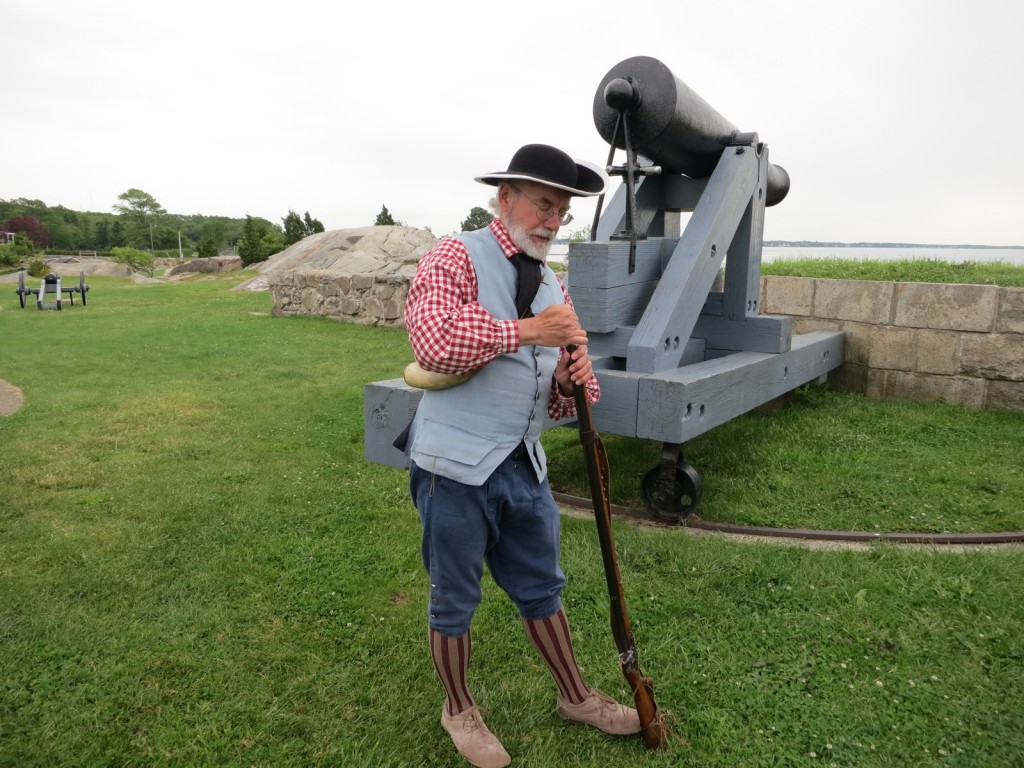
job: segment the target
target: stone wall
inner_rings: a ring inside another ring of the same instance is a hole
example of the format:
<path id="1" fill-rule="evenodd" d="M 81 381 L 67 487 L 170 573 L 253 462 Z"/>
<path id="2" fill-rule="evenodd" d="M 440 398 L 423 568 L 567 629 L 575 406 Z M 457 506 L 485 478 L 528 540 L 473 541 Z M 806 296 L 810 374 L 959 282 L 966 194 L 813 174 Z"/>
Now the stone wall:
<path id="1" fill-rule="evenodd" d="M 794 334 L 838 330 L 846 333 L 845 363 L 829 375 L 831 383 L 873 398 L 929 401 L 942 400 L 981 409 L 1007 409 L 1024 411 L 1024 289 L 992 286 L 904 283 L 769 276 L 761 278 L 761 307 L 764 314 L 791 316 Z M 319 315 L 361 324 L 402 327 L 405 301 L 417 259 L 435 242 L 405 228 L 376 227 L 318 235 L 301 242 L 304 262 L 297 264 L 290 248 L 266 269 L 274 315 Z M 369 249 L 370 257 L 347 252 L 356 243 Z"/>
<path id="2" fill-rule="evenodd" d="M 384 276 L 359 274 L 347 275 L 324 271 L 283 271 L 268 273 L 272 297 L 272 315 L 318 315 L 360 324 L 402 327 L 404 306 L 414 266 L 410 265 L 409 270 Z"/>
<path id="3" fill-rule="evenodd" d="M 1024 411 L 1024 289 L 992 286 L 881 282 L 768 276 L 761 280 L 761 306 L 764 313 L 792 316 L 794 334 L 818 330 L 840 330 L 846 333 L 845 364 L 831 374 L 829 379 L 838 386 L 878 399 L 929 401 L 942 400 L 980 409 L 1007 409 Z"/>

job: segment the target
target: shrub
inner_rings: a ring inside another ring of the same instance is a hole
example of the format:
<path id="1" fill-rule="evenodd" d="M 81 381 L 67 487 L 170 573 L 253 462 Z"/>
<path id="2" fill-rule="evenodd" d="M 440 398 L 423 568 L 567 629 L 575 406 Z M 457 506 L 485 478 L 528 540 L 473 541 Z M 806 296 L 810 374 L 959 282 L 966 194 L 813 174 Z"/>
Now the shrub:
<path id="1" fill-rule="evenodd" d="M 126 264 L 138 271 L 144 271 L 151 276 L 153 275 L 154 257 L 151 253 L 134 248 L 120 247 L 116 247 L 112 249 L 112 254 L 117 262 Z"/>
<path id="2" fill-rule="evenodd" d="M 37 257 L 32 259 L 28 262 L 26 270 L 30 276 L 38 278 L 44 277 L 49 271 L 49 269 L 46 263 L 42 258 Z"/>
<path id="3" fill-rule="evenodd" d="M 26 261 L 35 254 L 35 250 L 33 244 L 26 234 L 22 232 L 15 233 L 14 241 L 0 245 L 0 266 L 16 266 Z"/>
<path id="4" fill-rule="evenodd" d="M 211 239 L 207 238 L 200 241 L 197 247 L 197 253 L 200 258 L 207 258 L 216 257 L 218 254 L 218 249 L 216 243 Z"/>

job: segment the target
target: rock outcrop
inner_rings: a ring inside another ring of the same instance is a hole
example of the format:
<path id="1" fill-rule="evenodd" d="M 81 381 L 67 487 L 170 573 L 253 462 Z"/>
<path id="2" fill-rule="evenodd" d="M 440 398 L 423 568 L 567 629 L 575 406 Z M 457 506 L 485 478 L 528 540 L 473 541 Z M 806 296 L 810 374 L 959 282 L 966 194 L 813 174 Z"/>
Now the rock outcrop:
<path id="1" fill-rule="evenodd" d="M 44 256 L 48 271 L 54 272 L 64 278 L 78 278 L 80 273 L 87 275 L 126 277 L 130 276 L 135 272 L 129 265 L 120 263 L 108 257 Z"/>
<path id="2" fill-rule="evenodd" d="M 266 276 L 272 299 L 272 313 L 277 316 L 298 315 L 320 315 L 359 324 L 401 326 L 405 298 L 418 261 L 438 240 L 429 231 L 405 226 L 371 226 L 359 228 L 334 230 L 309 236 L 270 258 L 257 268 Z"/>
<path id="3" fill-rule="evenodd" d="M 218 273 L 239 270 L 243 267 L 240 257 L 229 255 L 194 259 L 175 265 L 165 272 L 165 277 L 171 277 L 193 273 Z"/>

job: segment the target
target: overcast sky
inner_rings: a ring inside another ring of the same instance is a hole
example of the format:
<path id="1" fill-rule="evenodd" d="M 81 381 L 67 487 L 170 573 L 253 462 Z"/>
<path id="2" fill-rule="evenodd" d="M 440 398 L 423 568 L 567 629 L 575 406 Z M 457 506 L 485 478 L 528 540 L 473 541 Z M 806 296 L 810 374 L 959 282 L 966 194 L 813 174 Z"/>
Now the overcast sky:
<path id="1" fill-rule="evenodd" d="M 129 187 L 148 191 L 171 213 L 262 217 L 279 224 L 288 211 L 308 212 L 331 229 L 370 225 L 384 203 L 396 219 L 441 235 L 456 231 L 473 206 L 486 207 L 490 191 L 472 177 L 504 168 L 520 144 L 553 143 L 575 156 L 603 165 L 609 150 L 593 124 L 592 101 L 601 79 L 617 62 L 639 55 L 655 57 L 742 131 L 756 131 L 793 180 L 790 195 L 766 214 L 765 239 L 1024 245 L 1024 44 L 1024 3 L 1019 0 L 736 0 L 717 2 L 683 0 L 462 2 L 221 1 L 5 0 L 0 31 L 0 199 L 26 197 L 78 210 L 107 211 Z M 578 221 L 590 222 L 593 200 L 577 203 Z"/>

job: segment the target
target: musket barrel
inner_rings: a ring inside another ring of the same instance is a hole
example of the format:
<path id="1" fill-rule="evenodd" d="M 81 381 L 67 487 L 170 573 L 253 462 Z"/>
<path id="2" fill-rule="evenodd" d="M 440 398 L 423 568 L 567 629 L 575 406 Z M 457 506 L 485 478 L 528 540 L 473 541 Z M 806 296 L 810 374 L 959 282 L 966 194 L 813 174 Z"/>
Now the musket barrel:
<path id="1" fill-rule="evenodd" d="M 637 56 L 623 61 L 613 67 L 602 80 L 595 94 L 593 108 L 595 127 L 607 143 L 613 142 L 620 108 L 628 108 L 631 138 L 635 150 L 660 166 L 667 173 L 678 173 L 694 178 L 704 178 L 711 175 L 724 149 L 735 143 L 740 131 L 676 76 L 660 61 L 651 57 Z M 781 166 L 769 164 L 766 205 L 780 203 L 789 191 L 789 175 Z M 625 148 L 621 133 L 616 143 L 619 148 Z"/>

